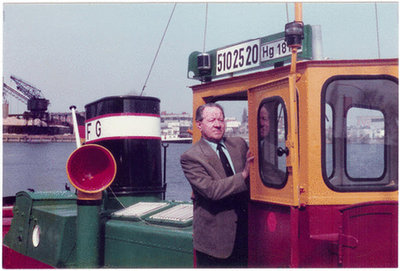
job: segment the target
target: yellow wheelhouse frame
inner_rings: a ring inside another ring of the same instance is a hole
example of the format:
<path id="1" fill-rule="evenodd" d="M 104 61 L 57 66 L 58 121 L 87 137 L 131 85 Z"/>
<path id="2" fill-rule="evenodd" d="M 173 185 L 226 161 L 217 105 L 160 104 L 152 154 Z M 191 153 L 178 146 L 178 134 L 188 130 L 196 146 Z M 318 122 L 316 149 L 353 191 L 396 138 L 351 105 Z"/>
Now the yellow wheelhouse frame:
<path id="1" fill-rule="evenodd" d="M 248 100 L 249 138 L 249 148 L 256 157 L 251 169 L 250 180 L 250 192 L 252 200 L 290 206 L 323 205 L 340 205 L 360 203 L 369 201 L 398 200 L 398 191 L 342 192 L 332 190 L 325 183 L 322 176 L 321 153 L 321 93 L 323 85 L 329 78 L 339 75 L 387 75 L 397 78 L 398 72 L 398 59 L 378 60 L 308 61 L 297 63 L 297 73 L 290 74 L 290 66 L 221 80 L 204 84 L 193 86 L 193 115 L 199 105 L 212 101 L 227 100 Z M 263 99 L 275 96 L 282 97 L 287 111 L 288 132 L 285 146 L 290 150 L 287 158 L 288 178 L 286 185 L 280 189 L 265 186 L 261 180 L 258 167 L 259 163 L 257 124 L 257 110 Z M 193 142 L 199 141 L 201 135 L 194 122 Z M 289 87 L 296 80 L 296 87 Z"/>

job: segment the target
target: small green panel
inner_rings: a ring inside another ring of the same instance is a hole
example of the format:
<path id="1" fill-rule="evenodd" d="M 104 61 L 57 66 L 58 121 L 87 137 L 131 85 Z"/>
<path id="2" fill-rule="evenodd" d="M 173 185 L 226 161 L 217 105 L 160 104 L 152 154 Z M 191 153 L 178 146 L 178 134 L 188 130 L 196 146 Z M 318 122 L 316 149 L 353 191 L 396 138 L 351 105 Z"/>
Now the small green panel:
<path id="1" fill-rule="evenodd" d="M 13 208 L 13 217 L 10 229 L 4 238 L 4 244 L 16 251 L 22 254 L 26 254 L 29 231 L 29 225 L 32 206 L 32 199 L 28 192 L 19 192 L 16 196 L 16 201 Z"/>
<path id="2" fill-rule="evenodd" d="M 64 267 L 71 266 L 74 259 L 73 250 L 76 237 L 76 228 L 75 224 L 76 218 L 76 195 L 68 191 L 52 192 L 17 192 L 16 201 L 13 211 L 13 217 L 10 229 L 4 239 L 4 243 L 10 248 L 25 255 L 55 267 Z"/>
<path id="3" fill-rule="evenodd" d="M 76 239 L 76 219 L 77 211 L 76 204 L 59 204 L 61 205 L 41 206 L 32 209 L 31 221 L 29 228 L 29 232 L 26 255 L 40 261 L 55 267 L 65 267 L 73 265 L 73 262 L 75 258 L 74 251 Z M 36 225 L 40 228 L 39 242 L 36 248 L 33 242 L 33 230 Z"/>
<path id="4" fill-rule="evenodd" d="M 155 225 L 151 225 L 141 222 L 137 222 L 117 220 L 112 219 L 106 223 L 105 234 L 105 267 L 119 267 L 164 268 L 175 268 L 180 267 L 193 268 L 192 227 L 183 228 L 179 228 Z"/>

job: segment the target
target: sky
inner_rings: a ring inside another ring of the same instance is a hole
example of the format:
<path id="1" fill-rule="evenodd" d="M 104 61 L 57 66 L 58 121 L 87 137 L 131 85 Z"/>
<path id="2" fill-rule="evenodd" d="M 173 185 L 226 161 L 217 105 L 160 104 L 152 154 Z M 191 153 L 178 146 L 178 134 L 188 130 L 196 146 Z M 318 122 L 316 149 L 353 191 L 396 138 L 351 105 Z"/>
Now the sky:
<path id="1" fill-rule="evenodd" d="M 78 111 L 84 111 L 85 105 L 106 96 L 125 95 L 140 95 L 174 6 L 172 2 L 101 3 L 97 2 L 52 4 L 3 2 L 3 82 L 15 88 L 11 75 L 21 79 L 41 90 L 44 97 L 50 101 L 49 112 L 68 112 L 70 105 L 76 105 Z M 282 32 L 287 21 L 286 6 L 290 22 L 294 20 L 294 7 L 292 3 L 272 2 L 208 2 L 206 37 L 204 41 L 206 10 L 206 4 L 202 2 L 178 2 L 143 94 L 161 99 L 160 110 L 171 113 L 192 112 L 192 93 L 189 86 L 198 85 L 199 81 L 187 78 L 188 57 L 192 51 L 202 51 L 204 42 L 206 51 L 248 40 Z M 310 2 L 303 4 L 303 23 L 322 26 L 323 58 L 342 59 L 378 58 L 375 2 L 342 2 L 332 3 Z M 398 2 L 377 2 L 380 54 L 381 58 L 398 58 Z M 9 97 L 10 113 L 24 113 L 26 105 Z M 241 117 L 244 108 L 237 106 L 230 109 L 225 108 L 227 116 Z"/>

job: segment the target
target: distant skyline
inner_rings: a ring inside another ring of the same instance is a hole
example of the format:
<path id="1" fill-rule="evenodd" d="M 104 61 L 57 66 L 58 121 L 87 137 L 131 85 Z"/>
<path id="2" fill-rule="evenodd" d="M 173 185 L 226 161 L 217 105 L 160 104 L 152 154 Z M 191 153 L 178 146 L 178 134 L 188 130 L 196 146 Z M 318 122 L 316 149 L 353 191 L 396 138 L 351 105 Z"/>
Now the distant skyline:
<path id="1" fill-rule="evenodd" d="M 49 112 L 67 112 L 73 103 L 79 111 L 84 111 L 84 105 L 106 96 L 140 94 L 174 4 L 170 2 L 102 3 L 32 3 L 3 3 L 3 81 L 11 86 L 16 87 L 9 76 L 13 75 L 28 82 L 41 90 L 45 98 L 50 100 Z M 177 113 L 185 112 L 192 113 L 192 94 L 189 86 L 200 83 L 187 78 L 188 55 L 194 51 L 202 51 L 204 39 L 205 3 L 197 2 L 178 3 L 145 90 L 144 95 L 158 97 L 161 101 L 161 111 Z M 375 12 L 375 2 L 337 3 L 308 2 L 303 4 L 303 20 L 305 24 L 321 25 L 324 57 L 332 59 L 378 58 Z M 230 3 L 208 2 L 207 36 L 205 41 L 206 51 L 246 40 L 282 32 L 287 21 L 286 5 L 289 11 L 289 21 L 293 21 L 293 3 L 239 2 Z M 380 52 L 381 58 L 398 58 L 398 2 L 377 2 Z M 23 113 L 27 106 L 9 97 L 10 113 Z M 244 108 L 240 105 L 233 108 L 225 108 L 228 116 L 235 116 L 240 120 Z"/>

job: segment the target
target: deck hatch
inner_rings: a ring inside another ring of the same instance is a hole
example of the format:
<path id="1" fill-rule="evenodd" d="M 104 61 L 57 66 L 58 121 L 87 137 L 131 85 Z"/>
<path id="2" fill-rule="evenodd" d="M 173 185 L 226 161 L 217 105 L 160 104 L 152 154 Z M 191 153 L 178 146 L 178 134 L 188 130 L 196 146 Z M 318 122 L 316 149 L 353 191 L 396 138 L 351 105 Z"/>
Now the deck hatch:
<path id="1" fill-rule="evenodd" d="M 177 226 L 177 225 L 186 226 L 191 224 L 193 217 L 193 205 L 191 204 L 180 204 L 173 207 L 152 215 L 147 219 L 150 222 L 156 222 L 164 224 L 173 224 Z"/>
<path id="2" fill-rule="evenodd" d="M 115 217 L 132 217 L 136 218 L 144 216 L 152 212 L 159 210 L 164 207 L 165 207 L 169 204 L 165 202 L 140 202 L 121 210 L 114 212 L 113 215 Z"/>

